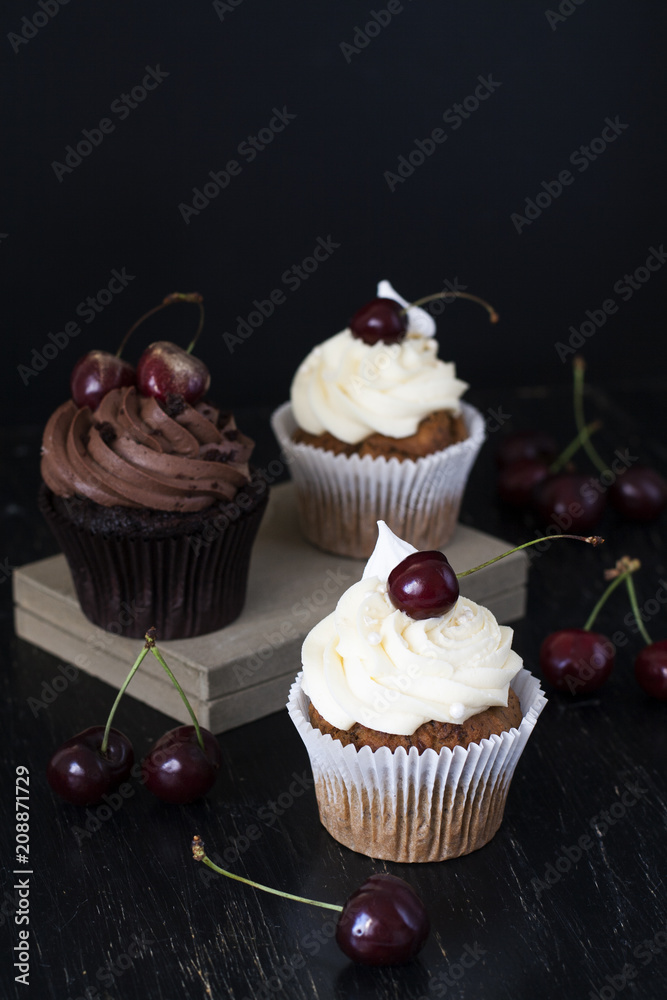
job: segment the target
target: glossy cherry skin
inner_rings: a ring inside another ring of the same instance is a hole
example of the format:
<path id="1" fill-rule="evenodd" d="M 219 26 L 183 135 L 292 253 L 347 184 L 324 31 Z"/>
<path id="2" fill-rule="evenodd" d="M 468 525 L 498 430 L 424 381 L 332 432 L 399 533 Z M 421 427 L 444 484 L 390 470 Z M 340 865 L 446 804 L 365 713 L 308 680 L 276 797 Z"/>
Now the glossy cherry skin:
<path id="1" fill-rule="evenodd" d="M 512 462 L 502 467 L 498 474 L 497 485 L 499 497 L 505 502 L 515 507 L 525 507 L 530 505 L 534 497 L 535 490 L 549 475 L 549 467 L 545 462 L 538 459 L 523 458 Z"/>
<path id="2" fill-rule="evenodd" d="M 149 345 L 140 358 L 137 367 L 137 384 L 140 393 L 145 396 L 153 396 L 165 403 L 169 395 L 181 395 L 188 404 L 193 405 L 203 397 L 210 385 L 210 374 L 206 366 L 202 361 L 171 342 L 160 341 Z"/>
<path id="3" fill-rule="evenodd" d="M 126 361 L 108 352 L 94 349 L 79 359 L 75 365 L 70 378 L 70 386 L 72 398 L 78 407 L 88 406 L 94 411 L 104 396 L 113 389 L 134 385 L 136 381 L 136 373 L 132 366 Z"/>
<path id="4" fill-rule="evenodd" d="M 176 804 L 184 804 L 194 801 L 206 793 L 215 782 L 222 758 L 219 742 L 208 730 L 200 727 L 206 751 L 205 755 L 200 748 L 194 726 L 184 725 L 170 730 L 158 739 L 142 762 L 142 779 L 148 790 L 163 801 Z"/>
<path id="5" fill-rule="evenodd" d="M 520 430 L 506 435 L 501 441 L 496 454 L 497 465 L 502 468 L 519 460 L 539 460 L 549 464 L 555 459 L 558 453 L 558 445 L 553 437 L 541 431 L 527 430 Z"/>
<path id="6" fill-rule="evenodd" d="M 559 691 L 566 691 L 572 694 L 588 694 L 600 688 L 609 677 L 615 661 L 615 651 L 610 639 L 603 634 L 576 628 L 556 631 L 545 638 L 540 649 L 540 667 L 545 678 Z"/>
<path id="7" fill-rule="evenodd" d="M 415 552 L 408 556 L 391 571 L 388 578 L 388 595 L 394 606 L 416 620 L 442 616 L 448 613 L 454 608 L 459 596 L 459 585 L 458 580 L 445 555 L 437 550 Z"/>
<path id="8" fill-rule="evenodd" d="M 349 325 L 353 336 L 372 346 L 380 341 L 387 343 L 397 343 L 403 339 L 408 327 L 407 315 L 402 312 L 404 307 L 397 301 L 387 298 L 375 298 L 360 308 L 351 319 Z"/>
<path id="9" fill-rule="evenodd" d="M 539 514 L 545 522 L 550 520 L 557 525 L 563 533 L 585 533 L 593 529 L 599 522 L 606 507 L 606 494 L 596 489 L 594 480 L 589 476 L 581 474 L 562 473 L 545 479 L 535 490 L 535 505 Z"/>
<path id="10" fill-rule="evenodd" d="M 653 468 L 641 464 L 629 468 L 617 478 L 609 490 L 609 498 L 612 506 L 627 519 L 646 522 L 656 519 L 663 511 L 667 505 L 667 481 Z"/>
<path id="11" fill-rule="evenodd" d="M 662 640 L 648 645 L 642 649 L 635 659 L 634 669 L 637 682 L 648 695 L 660 700 L 667 700 L 667 640 Z"/>
<path id="12" fill-rule="evenodd" d="M 355 962 L 370 965 L 395 965 L 409 961 L 421 950 L 428 936 L 430 928 L 429 917 L 419 896 L 404 880 L 388 874 L 378 874 L 370 877 L 351 895 L 345 903 L 336 928 L 336 942 L 343 952 Z"/>
<path id="13" fill-rule="evenodd" d="M 116 729 L 110 729 L 106 753 L 100 752 L 105 726 L 93 726 L 64 742 L 51 758 L 47 767 L 47 780 L 50 786 L 61 798 L 75 805 L 92 805 L 100 801 L 104 795 L 117 787 L 129 777 L 134 760 L 133 748 L 127 737 Z"/>

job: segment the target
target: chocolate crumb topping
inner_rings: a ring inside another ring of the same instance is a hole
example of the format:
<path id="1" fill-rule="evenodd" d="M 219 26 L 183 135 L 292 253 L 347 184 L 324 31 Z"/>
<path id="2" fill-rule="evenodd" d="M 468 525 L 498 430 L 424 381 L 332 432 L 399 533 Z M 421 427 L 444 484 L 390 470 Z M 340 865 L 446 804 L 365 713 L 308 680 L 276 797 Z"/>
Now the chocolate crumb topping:
<path id="1" fill-rule="evenodd" d="M 107 421 L 95 423 L 95 426 L 103 442 L 108 445 L 111 445 L 118 435 L 111 423 Z"/>
<path id="2" fill-rule="evenodd" d="M 184 398 L 181 394 L 170 393 L 166 396 L 163 408 L 166 414 L 173 419 L 181 414 L 185 409 L 187 405 Z"/>
<path id="3" fill-rule="evenodd" d="M 252 441 L 239 432 L 233 444 L 217 426 L 217 408 L 207 416 L 175 395 L 168 400 L 171 413 L 178 411 L 176 419 L 170 416 L 156 398 L 143 396 L 132 386 L 112 390 L 104 397 L 94 416 L 88 407 L 79 408 L 70 400 L 57 409 L 47 423 L 42 444 L 42 475 L 47 486 L 59 497 L 67 498 L 76 493 L 99 505 L 110 507 L 142 508 L 154 511 L 202 511 L 218 502 L 229 502 L 250 479 L 248 463 L 253 446 Z M 230 429 L 237 429 L 230 417 Z"/>

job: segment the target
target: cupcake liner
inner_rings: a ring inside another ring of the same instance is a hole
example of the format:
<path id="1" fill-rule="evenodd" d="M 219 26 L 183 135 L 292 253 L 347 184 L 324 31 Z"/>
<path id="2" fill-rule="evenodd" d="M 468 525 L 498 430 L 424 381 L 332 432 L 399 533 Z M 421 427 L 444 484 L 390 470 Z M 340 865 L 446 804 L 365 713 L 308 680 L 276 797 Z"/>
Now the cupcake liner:
<path id="1" fill-rule="evenodd" d="M 302 688 L 302 672 L 297 677 L 290 691 L 287 709 L 309 753 L 321 822 L 334 838 L 352 850 L 375 858 L 403 862 L 427 862 L 444 860 L 472 852 L 490 841 L 501 825 L 508 789 L 519 758 L 546 702 L 538 680 L 523 668 L 511 683 L 520 701 L 523 715 L 520 726 L 468 746 L 418 752 L 417 747 L 395 749 L 346 746 L 311 725 L 308 716 L 309 701 Z"/>
<path id="2" fill-rule="evenodd" d="M 370 556 L 377 540 L 376 520 L 384 520 L 392 531 L 419 549 L 437 549 L 447 544 L 455 528 L 468 475 L 485 437 L 485 425 L 483 415 L 469 404 L 461 403 L 468 439 L 416 460 L 337 454 L 292 440 L 297 427 L 290 403 L 284 403 L 272 416 L 272 425 L 294 480 L 301 528 L 307 539 L 316 546 L 336 554 L 360 558 Z"/>
<path id="3" fill-rule="evenodd" d="M 66 557 L 82 611 L 92 623 L 108 631 L 134 638 L 142 638 L 149 627 L 155 626 L 159 640 L 188 638 L 222 628 L 236 619 L 244 607 L 251 549 L 268 501 L 268 489 L 254 498 L 251 506 L 225 525 L 218 525 L 215 518 L 203 518 L 196 532 L 189 523 L 187 531 L 164 538 L 115 535 L 95 533 L 71 522 L 53 503 L 53 495 L 44 486 L 40 492 L 39 505 Z"/>

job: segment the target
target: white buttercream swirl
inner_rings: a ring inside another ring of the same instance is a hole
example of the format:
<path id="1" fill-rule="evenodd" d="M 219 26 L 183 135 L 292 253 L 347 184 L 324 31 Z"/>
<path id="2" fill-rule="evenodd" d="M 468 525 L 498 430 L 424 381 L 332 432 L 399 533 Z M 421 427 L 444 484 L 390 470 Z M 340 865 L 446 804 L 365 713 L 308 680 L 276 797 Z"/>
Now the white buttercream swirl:
<path id="1" fill-rule="evenodd" d="M 461 596 L 449 615 L 417 621 L 395 608 L 387 594 L 387 575 L 407 554 L 406 545 L 383 525 L 376 549 L 368 563 L 374 575 L 366 575 L 342 595 L 334 612 L 321 621 L 307 636 L 302 649 L 304 689 L 318 711 L 329 723 L 345 731 L 356 722 L 389 734 L 412 735 L 422 724 L 430 720 L 459 724 L 492 706 L 507 706 L 509 683 L 522 667 L 522 660 L 511 648 L 513 630 L 499 625 L 490 611 Z"/>
<path id="2" fill-rule="evenodd" d="M 357 444 L 375 432 L 400 439 L 415 434 L 420 422 L 428 415 L 441 409 L 460 413 L 460 398 L 469 385 L 457 378 L 454 364 L 437 359 L 438 344 L 434 339 L 435 325 L 428 313 L 414 306 L 408 310 L 408 331 L 401 343 L 369 345 L 353 336 L 348 327 L 313 349 L 297 370 L 291 389 L 291 400 L 295 419 L 301 428 L 312 434 L 330 433 L 347 444 Z M 378 296 L 394 299 L 406 307 L 408 303 L 386 281 L 378 284 Z"/>

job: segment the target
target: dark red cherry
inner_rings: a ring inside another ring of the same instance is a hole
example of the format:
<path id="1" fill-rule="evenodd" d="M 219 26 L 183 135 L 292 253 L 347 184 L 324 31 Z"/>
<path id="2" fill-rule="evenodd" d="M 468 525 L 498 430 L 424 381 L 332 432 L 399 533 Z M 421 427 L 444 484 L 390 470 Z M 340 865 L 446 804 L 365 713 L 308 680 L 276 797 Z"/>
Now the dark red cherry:
<path id="1" fill-rule="evenodd" d="M 612 670 L 615 659 L 615 651 L 610 639 L 602 634 L 578 628 L 559 630 L 547 636 L 542 643 L 540 650 L 540 666 L 544 676 L 557 690 L 566 691 L 572 694 L 587 694 L 596 690 L 604 684 Z"/>
<path id="2" fill-rule="evenodd" d="M 91 410 L 95 410 L 104 396 L 111 390 L 125 386 L 130 386 L 136 384 L 136 374 L 132 366 L 126 361 L 108 352 L 97 350 L 92 350 L 78 360 L 71 373 L 70 384 L 72 398 L 78 407 L 88 406 Z"/>
<path id="3" fill-rule="evenodd" d="M 149 791 L 165 802 L 177 804 L 189 803 L 204 795 L 214 784 L 222 759 L 220 747 L 217 740 L 208 730 L 201 728 L 206 753 L 201 751 L 194 726 L 183 725 L 167 732 L 156 741 L 142 762 L 142 779 Z"/>
<path id="4" fill-rule="evenodd" d="M 47 780 L 51 788 L 66 801 L 78 805 L 92 805 L 100 801 L 104 795 L 117 787 L 129 777 L 134 760 L 133 748 L 128 738 L 116 729 L 111 728 L 105 754 L 100 753 L 105 726 L 93 726 L 66 741 L 53 755 L 47 767 Z"/>
<path id="5" fill-rule="evenodd" d="M 168 396 L 181 395 L 188 404 L 193 405 L 204 396 L 210 385 L 210 374 L 206 366 L 202 361 L 171 342 L 160 341 L 149 345 L 140 358 L 137 367 L 137 386 L 142 395 L 155 397 L 165 403 Z"/>
<path id="6" fill-rule="evenodd" d="M 609 499 L 613 507 L 627 519 L 645 522 L 653 520 L 659 516 L 667 505 L 667 481 L 653 468 L 643 465 L 637 465 L 629 468 L 619 476 L 609 489 Z"/>
<path id="7" fill-rule="evenodd" d="M 445 555 L 437 550 L 416 552 L 408 556 L 391 571 L 388 578 L 388 595 L 394 606 L 416 620 L 421 620 L 446 614 L 454 608 L 459 596 L 459 587 L 458 580 Z"/>
<path id="8" fill-rule="evenodd" d="M 407 314 L 402 312 L 404 307 L 397 301 L 387 298 L 375 298 L 360 308 L 351 319 L 349 325 L 353 336 L 372 346 L 380 341 L 387 343 L 395 343 L 401 341 L 404 337 L 408 327 Z"/>
<path id="9" fill-rule="evenodd" d="M 336 931 L 336 942 L 345 955 L 356 962 L 369 965 L 395 965 L 409 961 L 421 950 L 428 936 L 430 928 L 429 917 L 419 896 L 404 880 L 388 874 L 378 874 L 370 877 L 347 900 L 338 921 Z"/>
<path id="10" fill-rule="evenodd" d="M 634 667 L 636 680 L 644 691 L 652 697 L 661 700 L 667 700 L 667 640 L 662 640 L 648 645 L 642 649 L 636 657 Z"/>
<path id="11" fill-rule="evenodd" d="M 562 473 L 546 479 L 536 488 L 535 503 L 538 513 L 545 522 L 550 521 L 557 525 L 562 532 L 585 533 L 593 529 L 598 523 L 602 516 L 606 506 L 606 494 L 598 489 L 599 484 L 590 475 Z"/>
<path id="12" fill-rule="evenodd" d="M 519 430 L 506 435 L 501 441 L 496 454 L 497 465 L 502 468 L 519 460 L 538 460 L 550 464 L 556 457 L 558 453 L 558 445 L 553 437 L 541 431 L 529 430 Z"/>
<path id="13" fill-rule="evenodd" d="M 525 458 L 516 460 L 504 466 L 499 470 L 497 482 L 498 494 L 503 501 L 513 506 L 520 507 L 528 506 L 532 502 L 535 490 L 549 475 L 549 467 L 543 460 Z"/>

